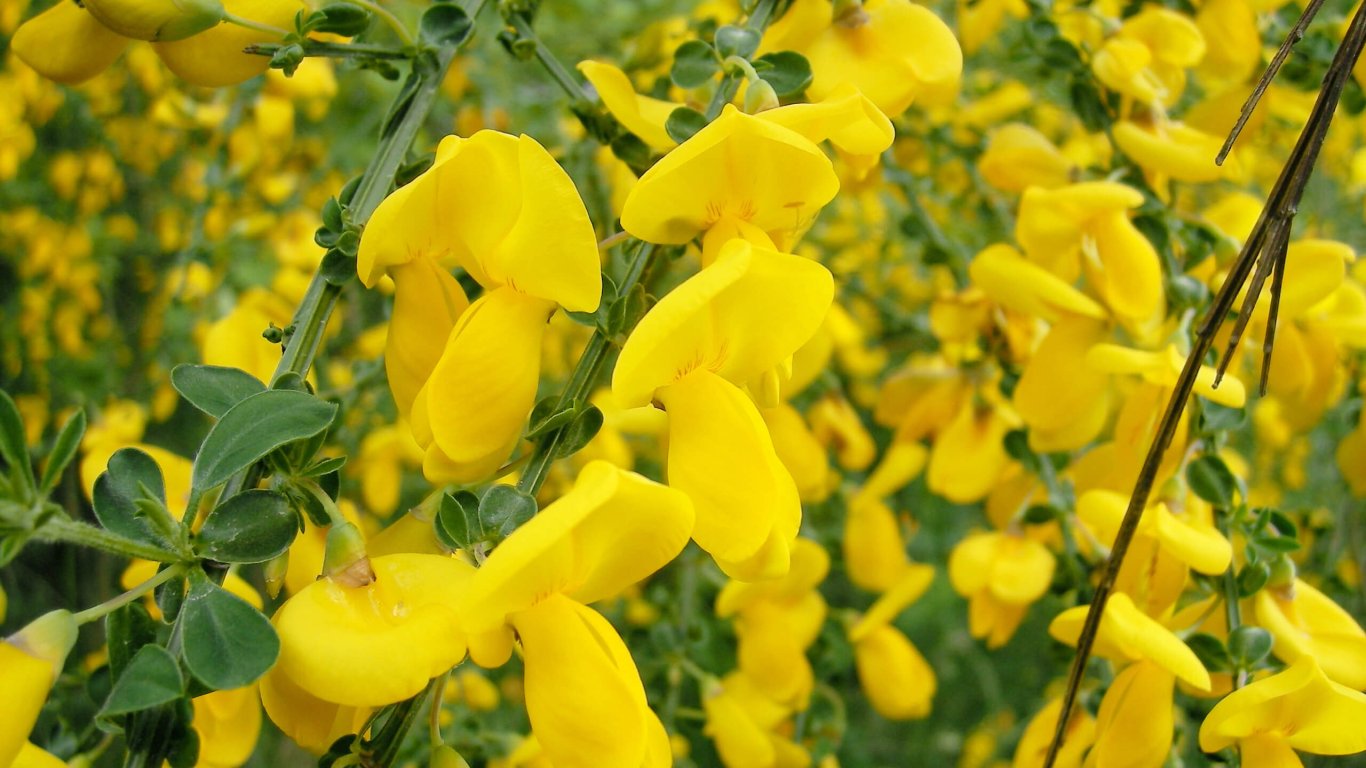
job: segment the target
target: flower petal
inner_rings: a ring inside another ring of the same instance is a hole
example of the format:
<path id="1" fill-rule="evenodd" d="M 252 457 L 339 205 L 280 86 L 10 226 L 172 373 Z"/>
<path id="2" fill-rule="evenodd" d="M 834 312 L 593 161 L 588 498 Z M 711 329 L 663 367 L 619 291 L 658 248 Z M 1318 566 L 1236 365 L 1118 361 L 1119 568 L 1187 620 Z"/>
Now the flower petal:
<path id="1" fill-rule="evenodd" d="M 420 255 L 408 263 L 396 266 L 390 270 L 396 286 L 394 305 L 388 328 L 384 355 L 387 378 L 401 418 L 408 419 L 417 393 L 431 375 L 442 355 L 451 331 L 470 304 L 456 279 L 430 257 Z"/>
<path id="2" fill-rule="evenodd" d="M 95 76 L 111 65 L 123 51 L 129 41 L 103 25 L 74 1 L 60 0 L 45 11 L 22 24 L 14 33 L 10 46 L 19 59 L 45 77 L 69 85 L 78 84 Z"/>

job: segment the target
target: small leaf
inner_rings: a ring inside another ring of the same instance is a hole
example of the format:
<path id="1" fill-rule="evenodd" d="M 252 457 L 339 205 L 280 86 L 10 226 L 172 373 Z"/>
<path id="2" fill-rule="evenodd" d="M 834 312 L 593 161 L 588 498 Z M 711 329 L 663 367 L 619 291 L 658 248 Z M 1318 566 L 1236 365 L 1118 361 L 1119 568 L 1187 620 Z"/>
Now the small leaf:
<path id="1" fill-rule="evenodd" d="M 537 503 L 531 496 L 511 486 L 505 485 L 493 485 L 484 494 L 479 504 L 479 517 L 483 521 L 485 530 L 493 529 L 505 536 L 510 534 L 519 526 L 533 517 L 537 510 Z"/>
<path id="2" fill-rule="evenodd" d="M 717 53 L 724 58 L 732 56 L 737 56 L 748 59 L 757 50 L 762 36 L 758 30 L 746 26 L 730 25 L 723 25 L 716 30 L 714 39 Z"/>
<path id="3" fill-rule="evenodd" d="M 265 385 L 250 374 L 237 368 L 205 365 L 180 364 L 171 371 L 171 382 L 174 388 L 193 406 L 215 418 L 221 418 L 230 408 L 250 396 L 266 390 Z"/>
<path id="4" fill-rule="evenodd" d="M 673 63 L 670 72 L 670 76 L 674 83 L 682 88 L 688 89 L 702 86 L 712 79 L 720 70 L 720 62 L 714 49 L 702 40 L 692 40 L 684 43 L 676 49 Z"/>
<path id="5" fill-rule="evenodd" d="M 279 652 L 279 639 L 266 617 L 244 600 L 210 581 L 200 569 L 191 570 L 191 586 L 179 619 L 182 625 L 184 643 L 182 652 L 187 668 L 199 680 L 213 689 L 220 690 L 243 687 L 258 679 L 274 664 Z"/>
<path id="6" fill-rule="evenodd" d="M 331 474 L 337 472 L 347 463 L 347 456 L 339 456 L 319 460 L 303 472 L 301 476 L 308 477 L 318 477 Z"/>
<path id="7" fill-rule="evenodd" d="M 575 413 L 572 408 L 566 408 L 562 410 L 555 410 L 559 407 L 560 396 L 556 394 L 547 396 L 536 403 L 530 416 L 527 437 L 533 438 L 567 424 L 574 418 Z"/>
<path id="8" fill-rule="evenodd" d="M 1202 403 L 1202 410 L 1206 427 L 1214 431 L 1226 431 L 1239 429 L 1247 422 L 1247 414 L 1245 408 L 1233 408 L 1207 401 Z"/>
<path id="9" fill-rule="evenodd" d="M 291 390 L 268 390 L 246 398 L 227 411 L 206 437 L 195 459 L 192 476 L 195 491 L 202 492 L 226 482 L 231 476 L 245 469 L 272 451 L 291 442 L 316 436 L 327 429 L 336 415 L 337 406 L 304 393 Z"/>
<path id="10" fill-rule="evenodd" d="M 365 31 L 370 22 L 370 13 L 363 7 L 351 3 L 341 2 L 323 6 L 314 13 L 322 18 L 316 21 L 313 27 L 315 31 L 335 34 L 347 37 L 351 37 Z"/>
<path id="11" fill-rule="evenodd" d="M 1256 626 L 1244 625 L 1236 628 L 1229 634 L 1228 645 L 1229 655 L 1238 668 L 1246 670 L 1251 668 L 1269 654 L 1273 645 L 1273 638 L 1267 630 Z"/>
<path id="12" fill-rule="evenodd" d="M 755 72 L 773 88 L 776 94 L 781 97 L 793 96 L 808 88 L 813 78 L 809 61 L 802 54 L 792 51 L 780 51 L 763 55 L 754 61 Z"/>
<path id="13" fill-rule="evenodd" d="M 298 531 L 298 519 L 286 497 L 277 491 L 255 489 L 236 494 L 221 503 L 210 512 L 198 535 L 198 550 L 203 556 L 217 561 L 231 563 L 257 563 L 272 559 L 287 550 Z"/>
<path id="14" fill-rule="evenodd" d="M 165 507 L 165 490 L 160 468 L 150 456 L 135 448 L 125 448 L 116 452 L 109 460 L 107 470 L 97 478 L 92 495 L 94 514 L 103 527 L 111 532 L 131 539 L 170 548 L 174 544 L 159 532 L 155 524 L 147 519 L 139 502 L 148 498 Z"/>
<path id="15" fill-rule="evenodd" d="M 55 487 L 64 471 L 76 454 L 86 427 L 86 417 L 83 410 L 77 409 L 64 425 L 55 442 L 46 462 L 39 487 L 39 494 L 46 497 Z"/>
<path id="16" fill-rule="evenodd" d="M 11 470 L 12 475 L 25 491 L 33 489 L 35 485 L 27 448 L 26 438 L 21 417 L 17 407 L 7 392 L 0 390 L 0 455 Z"/>
<path id="17" fill-rule="evenodd" d="M 665 125 L 666 131 L 672 139 L 679 143 L 685 142 L 708 124 L 705 115 L 697 110 L 684 106 L 680 106 L 670 113 Z"/>
<path id="18" fill-rule="evenodd" d="M 104 619 L 107 642 L 109 667 L 115 677 L 121 675 L 139 649 L 156 640 L 156 624 L 141 603 L 135 601 L 113 611 Z"/>
<path id="19" fill-rule="evenodd" d="M 1212 672 L 1224 672 L 1232 669 L 1232 663 L 1227 649 L 1221 639 L 1206 633 L 1199 633 L 1188 637 L 1185 641 L 1206 669 Z"/>
<path id="20" fill-rule="evenodd" d="M 568 457 L 579 451 L 596 436 L 603 426 L 604 418 L 600 409 L 593 405 L 589 405 L 578 411 L 573 420 L 567 427 L 557 448 L 557 455 L 561 457 Z"/>
<path id="21" fill-rule="evenodd" d="M 338 242 L 336 247 L 329 247 L 320 265 L 319 270 L 325 281 L 332 285 L 343 286 L 356 278 L 356 256 L 348 254 L 340 247 L 342 243 Z"/>
<path id="22" fill-rule="evenodd" d="M 419 22 L 419 36 L 424 43 L 436 46 L 458 46 L 464 43 L 471 34 L 473 26 L 469 17 L 463 9 L 453 3 L 435 3 L 424 12 Z"/>
<path id="23" fill-rule="evenodd" d="M 150 643 L 139 649 L 117 680 L 97 716 L 102 720 L 152 708 L 177 699 L 185 694 L 185 682 L 175 659 L 164 647 Z"/>
<path id="24" fill-rule="evenodd" d="M 1301 548 L 1301 544 L 1296 538 L 1287 536 L 1256 536 L 1251 540 L 1254 545 L 1268 552 L 1275 553 L 1287 553 L 1296 551 Z"/>
<path id="25" fill-rule="evenodd" d="M 1036 504 L 1030 506 L 1025 512 L 1023 516 L 1023 523 L 1031 525 L 1040 525 L 1055 521 L 1061 518 L 1063 514 L 1059 509 L 1053 506 L 1045 504 Z"/>
<path id="26" fill-rule="evenodd" d="M 438 537 L 449 549 L 468 549 L 487 537 L 480 518 L 479 499 L 470 491 L 461 491 L 453 495 L 447 494 L 443 496 L 437 515 L 435 529 Z"/>
<path id="27" fill-rule="evenodd" d="M 1264 561 L 1246 564 L 1239 572 L 1237 578 L 1238 593 L 1240 598 L 1250 597 L 1262 589 L 1270 579 L 1270 566 Z"/>
<path id="28" fill-rule="evenodd" d="M 1215 454 L 1204 454 L 1191 461 L 1187 468 L 1187 479 L 1191 489 L 1202 499 L 1218 507 L 1227 508 L 1232 505 L 1234 492 L 1237 488 L 1237 481 L 1222 459 Z"/>

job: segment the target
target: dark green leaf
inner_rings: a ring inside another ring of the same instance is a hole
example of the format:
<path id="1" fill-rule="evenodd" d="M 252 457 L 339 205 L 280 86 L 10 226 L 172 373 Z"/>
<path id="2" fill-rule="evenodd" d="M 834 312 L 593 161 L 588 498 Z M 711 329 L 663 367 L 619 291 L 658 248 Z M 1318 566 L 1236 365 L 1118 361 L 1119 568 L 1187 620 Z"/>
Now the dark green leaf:
<path id="1" fill-rule="evenodd" d="M 1298 537 L 1298 526 L 1289 516 L 1278 510 L 1272 509 L 1269 514 L 1269 521 L 1270 526 L 1274 527 L 1274 532 L 1282 536 L 1294 539 Z"/>
<path id="2" fill-rule="evenodd" d="M 175 659 L 165 648 L 154 644 L 142 646 L 116 681 L 97 717 L 106 719 L 152 708 L 179 698 L 185 693 L 185 683 Z"/>
<path id="3" fill-rule="evenodd" d="M 706 118 L 701 112 L 686 106 L 680 106 L 672 112 L 666 121 L 666 131 L 673 140 L 680 143 L 685 142 L 708 124 Z"/>
<path id="4" fill-rule="evenodd" d="M 447 494 L 443 496 L 438 512 L 435 528 L 438 537 L 449 549 L 467 549 L 486 538 L 479 512 L 479 499 L 470 491 L 461 491 L 453 495 Z"/>
<path id="5" fill-rule="evenodd" d="M 31 464 L 27 450 L 26 437 L 21 417 L 16 405 L 6 392 L 0 389 L 0 455 L 11 469 L 13 477 L 20 483 L 23 490 L 27 491 L 35 487 Z"/>
<path id="6" fill-rule="evenodd" d="M 225 482 L 233 475 L 245 469 L 272 451 L 288 443 L 318 435 L 328 428 L 336 414 L 337 406 L 304 393 L 291 390 L 268 390 L 248 397 L 227 411 L 206 437 L 195 460 L 192 474 L 193 488 L 202 492 Z"/>
<path id="7" fill-rule="evenodd" d="M 1202 408 L 1206 427 L 1213 431 L 1226 431 L 1240 429 L 1248 421 L 1245 408 L 1232 408 L 1208 401 L 1203 401 Z"/>
<path id="8" fill-rule="evenodd" d="M 511 486 L 505 485 L 493 485 L 484 494 L 479 503 L 479 516 L 483 522 L 485 530 L 496 530 L 504 536 L 511 534 L 519 526 L 533 517 L 537 510 L 537 503 L 531 496 Z"/>
<path id="9" fill-rule="evenodd" d="M 156 625 L 140 602 L 133 602 L 116 609 L 105 618 L 105 626 L 110 670 L 116 677 L 120 675 L 140 648 L 156 640 Z"/>
<path id="10" fill-rule="evenodd" d="M 216 690 L 238 688 L 252 683 L 265 673 L 275 661 L 279 652 L 279 639 L 266 617 L 242 599 L 213 583 L 200 570 L 191 571 L 191 586 L 180 616 L 184 638 L 183 657 L 190 672 L 203 683 Z"/>
<path id="11" fill-rule="evenodd" d="M 338 472 L 347 463 L 347 457 L 343 456 L 320 459 L 301 474 L 306 477 L 318 477 Z"/>
<path id="12" fill-rule="evenodd" d="M 580 450 L 595 437 L 602 427 L 604 422 L 603 413 L 595 406 L 590 405 L 578 411 L 572 422 L 568 426 L 557 447 L 557 456 L 566 457 L 572 455 Z"/>
<path id="13" fill-rule="evenodd" d="M 758 30 L 746 26 L 724 25 L 717 29 L 714 37 L 716 50 L 721 57 L 737 56 L 748 59 L 757 49 L 762 36 Z"/>
<path id="14" fill-rule="evenodd" d="M 773 88 L 776 94 L 781 97 L 793 96 L 805 90 L 810 84 L 813 76 L 809 62 L 802 54 L 792 51 L 780 51 L 763 55 L 754 61 L 755 72 Z"/>
<path id="15" fill-rule="evenodd" d="M 1237 482 L 1233 475 L 1221 458 L 1213 454 L 1204 454 L 1191 461 L 1187 468 L 1187 479 L 1191 489 L 1202 499 L 1218 507 L 1227 508 L 1232 505 L 1234 492 L 1237 488 Z"/>
<path id="16" fill-rule="evenodd" d="M 312 28 L 316 31 L 335 34 L 347 37 L 352 37 L 366 30 L 370 22 L 370 13 L 366 9 L 351 3 L 341 2 L 323 6 L 314 13 L 322 18 L 317 20 Z"/>
<path id="17" fill-rule="evenodd" d="M 162 621 L 169 623 L 174 622 L 178 616 L 186 598 L 187 590 L 187 580 L 180 578 L 171 581 L 157 588 L 155 592 L 155 602 L 162 615 Z"/>
<path id="18" fill-rule="evenodd" d="M 457 46 L 465 42 L 471 34 L 473 26 L 469 17 L 461 8 L 453 3 L 435 3 L 424 12 L 419 23 L 419 36 L 422 41 L 432 46 Z"/>
<path id="19" fill-rule="evenodd" d="M 695 88 L 705 84 L 720 71 L 720 63 L 716 53 L 711 46 L 700 40 L 692 40 L 682 44 L 675 52 L 675 56 L 670 72 L 670 76 L 674 83 L 685 89 Z"/>
<path id="20" fill-rule="evenodd" d="M 46 462 L 39 487 L 39 495 L 46 496 L 56 486 L 64 470 L 75 456 L 86 427 L 86 417 L 83 410 L 77 409 L 64 425 L 55 442 Z"/>
<path id="21" fill-rule="evenodd" d="M 319 269 L 323 277 L 329 284 L 337 286 L 344 286 L 356 277 L 357 262 L 355 256 L 346 253 L 342 246 L 345 235 L 337 241 L 336 247 L 328 248 L 320 265 Z"/>
<path id="22" fill-rule="evenodd" d="M 226 563 L 257 563 L 272 559 L 287 550 L 298 530 L 298 519 L 285 495 L 276 491 L 256 489 L 234 495 L 214 508 L 209 514 L 198 535 L 198 552 L 205 557 Z"/>
<path id="23" fill-rule="evenodd" d="M 246 398 L 266 390 L 264 384 L 248 373 L 237 368 L 204 365 L 180 364 L 171 371 L 171 381 L 176 390 L 195 407 L 215 418 L 220 418 L 232 407 Z"/>
<path id="24" fill-rule="evenodd" d="M 631 133 L 622 133 L 611 141 L 610 147 L 614 155 L 625 163 L 631 168 L 639 173 L 648 168 L 651 162 L 651 149 L 643 140 Z"/>
<path id="25" fill-rule="evenodd" d="M 532 438 L 558 428 L 568 423 L 574 416 L 574 411 L 568 407 L 559 411 L 560 395 L 549 395 L 536 403 L 530 416 L 527 437 Z"/>
<path id="26" fill-rule="evenodd" d="M 1235 664 L 1240 668 L 1246 670 L 1251 668 L 1270 653 L 1273 643 L 1273 638 L 1267 630 L 1256 626 L 1244 625 L 1236 628 L 1229 634 L 1228 645 L 1228 653 Z"/>
<path id="27" fill-rule="evenodd" d="M 1268 552 L 1275 553 L 1287 553 L 1297 551 L 1301 546 L 1300 542 L 1294 537 L 1280 536 L 1271 536 L 1257 536 L 1252 539 L 1254 545 Z"/>
<path id="28" fill-rule="evenodd" d="M 173 545 L 144 514 L 146 507 L 138 503 L 149 498 L 165 507 L 165 491 L 160 468 L 150 456 L 135 448 L 125 448 L 116 452 L 109 460 L 107 470 L 97 478 L 92 495 L 94 514 L 103 527 L 112 532 L 137 541 L 168 547 Z"/>
<path id="29" fill-rule="evenodd" d="M 1055 507 L 1047 504 L 1036 504 L 1030 506 L 1025 512 L 1023 516 L 1024 523 L 1032 525 L 1040 525 L 1055 521 L 1061 518 L 1063 513 Z"/>
<path id="30" fill-rule="evenodd" d="M 1227 672 L 1233 667 L 1228 651 L 1222 641 L 1213 635 L 1203 633 L 1199 633 L 1186 638 L 1186 643 L 1209 672 Z"/>

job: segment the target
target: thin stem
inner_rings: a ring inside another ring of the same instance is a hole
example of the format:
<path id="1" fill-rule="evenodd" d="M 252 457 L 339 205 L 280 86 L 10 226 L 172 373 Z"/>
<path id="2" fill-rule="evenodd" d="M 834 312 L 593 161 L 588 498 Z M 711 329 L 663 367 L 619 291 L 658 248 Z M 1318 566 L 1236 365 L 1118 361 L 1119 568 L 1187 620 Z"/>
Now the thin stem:
<path id="1" fill-rule="evenodd" d="M 1241 615 L 1238 594 L 1238 586 L 1234 569 L 1231 564 L 1226 570 L 1222 579 L 1222 588 L 1226 622 L 1227 636 L 1231 637 L 1233 632 L 1241 625 Z M 1232 521 L 1234 516 L 1231 511 L 1221 510 L 1223 533 L 1226 539 L 1233 542 L 1232 529 Z M 1238 690 L 1245 683 L 1246 671 L 1239 665 L 1235 670 L 1231 684 L 1234 691 Z"/>
<path id="2" fill-rule="evenodd" d="M 309 40 L 299 43 L 306 57 L 350 58 L 384 59 L 388 60 L 411 59 L 413 55 L 413 49 L 401 49 L 380 45 L 357 43 L 342 43 Z M 260 43 L 246 46 L 242 52 L 253 55 L 272 56 L 285 46 L 278 43 Z"/>
<path id="3" fill-rule="evenodd" d="M 372 0 L 350 0 L 367 9 L 382 19 L 396 34 L 405 45 L 412 45 L 414 41 L 410 33 L 401 21 L 391 12 Z"/>
<path id="4" fill-rule="evenodd" d="M 1195 378 L 1219 328 L 1260 258 L 1268 257 L 1264 250 L 1282 226 L 1289 227 L 1315 164 L 1347 78 L 1366 43 L 1366 5 L 1359 6 L 1329 68 L 1310 115 L 1275 185 L 1259 218 L 1199 328 L 1193 347 L 1178 377 L 1161 422 L 1147 454 L 1084 623 L 1069 676 L 1057 727 L 1043 766 L 1050 768 L 1054 765 L 1065 734 L 1065 726 L 1070 717 L 1108 598 L 1150 495 L 1162 459 L 1176 431 L 1177 425 L 1192 391 Z"/>
<path id="5" fill-rule="evenodd" d="M 605 332 L 599 328 L 589 340 L 557 402 L 556 412 L 576 407 L 590 394 L 606 361 L 611 344 Z M 534 496 L 539 490 L 556 458 L 560 443 L 568 431 L 569 425 L 546 432 L 535 446 L 527 465 L 517 484 L 518 489 Z M 620 286 L 619 295 L 626 296 L 638 285 L 647 266 L 657 249 L 654 244 L 642 242 Z"/>
<path id="6" fill-rule="evenodd" d="M 451 670 L 448 670 L 437 678 L 433 692 L 428 724 L 429 732 L 429 741 L 434 751 L 444 743 L 441 731 L 440 717 L 443 703 L 444 693 L 451 675 Z"/>
<path id="7" fill-rule="evenodd" d="M 281 39 L 287 37 L 290 33 L 289 31 L 278 27 L 242 17 L 225 11 L 223 17 L 224 22 L 252 30 L 269 34 Z"/>
<path id="8" fill-rule="evenodd" d="M 86 546 L 126 557 L 173 563 L 185 560 L 181 555 L 165 549 L 123 537 L 101 528 L 60 515 L 53 515 L 34 533 L 37 538 L 44 541 L 63 542 Z"/>
<path id="9" fill-rule="evenodd" d="M 536 58 L 549 74 L 571 99 L 577 102 L 592 103 L 592 99 L 579 81 L 568 70 L 536 34 L 523 13 L 508 14 L 507 21 L 516 31 L 519 38 L 532 41 Z"/>
<path id="10" fill-rule="evenodd" d="M 119 608 L 140 598 L 165 583 L 184 574 L 187 566 L 183 563 L 177 563 L 169 566 L 135 587 L 113 598 L 74 614 L 73 617 L 77 624 L 84 624 L 101 618 Z"/>

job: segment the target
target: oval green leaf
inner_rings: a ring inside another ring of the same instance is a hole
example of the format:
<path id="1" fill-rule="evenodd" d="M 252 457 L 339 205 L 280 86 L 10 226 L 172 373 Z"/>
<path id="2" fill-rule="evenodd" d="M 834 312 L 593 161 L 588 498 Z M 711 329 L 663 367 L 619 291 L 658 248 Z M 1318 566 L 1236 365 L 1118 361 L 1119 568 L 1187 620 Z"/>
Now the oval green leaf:
<path id="1" fill-rule="evenodd" d="M 215 418 L 220 418 L 235 405 L 252 395 L 265 391 L 265 385 L 247 372 L 236 368 L 205 365 L 183 364 L 175 367 L 171 373 L 171 384 L 194 407 Z"/>
<path id="2" fill-rule="evenodd" d="M 298 519 L 286 497 L 280 492 L 269 490 L 249 490 L 226 499 L 211 511 L 198 534 L 197 551 L 204 557 L 226 563 L 258 563 L 272 559 L 287 550 L 298 530 Z"/>
<path id="3" fill-rule="evenodd" d="M 165 502 L 164 482 L 160 468 L 150 456 L 135 448 L 125 448 L 116 452 L 109 460 L 106 471 L 97 478 L 92 495 L 94 514 L 104 528 L 127 538 L 164 547 L 171 545 L 147 518 L 139 502 L 150 497 L 164 508 Z"/>
<path id="4" fill-rule="evenodd" d="M 279 654 L 279 639 L 266 617 L 244 600 L 210 581 L 199 569 L 191 571 L 191 587 L 180 614 L 184 641 L 182 654 L 188 670 L 201 682 L 216 690 L 238 688 L 254 682 L 272 666 Z"/>
<path id="5" fill-rule="evenodd" d="M 175 659 L 164 647 L 150 644 L 143 646 L 133 657 L 117 680 L 97 716 L 101 719 L 107 719 L 134 712 L 143 711 L 180 698 L 185 692 L 185 682 Z"/>
<path id="6" fill-rule="evenodd" d="M 245 469 L 274 450 L 293 441 L 313 437 L 329 427 L 337 411 L 337 406 L 305 393 L 293 390 L 268 390 L 251 395 L 228 410 L 205 438 L 195 459 L 192 475 L 192 487 L 200 493 L 225 482 L 233 475 Z"/>

